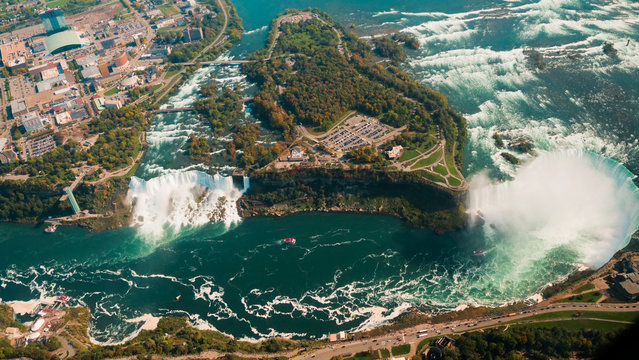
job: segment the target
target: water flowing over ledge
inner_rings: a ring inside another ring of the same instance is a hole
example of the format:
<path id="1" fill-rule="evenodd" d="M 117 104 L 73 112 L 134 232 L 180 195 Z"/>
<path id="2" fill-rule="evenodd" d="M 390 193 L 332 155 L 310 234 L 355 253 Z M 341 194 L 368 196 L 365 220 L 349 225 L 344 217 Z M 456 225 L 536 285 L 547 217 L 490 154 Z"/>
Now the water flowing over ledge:
<path id="1" fill-rule="evenodd" d="M 546 152 L 517 170 L 513 181 L 493 183 L 483 173 L 472 178 L 469 199 L 469 211 L 476 220 L 483 219 L 487 242 L 499 252 L 508 252 L 513 260 L 519 258 L 522 267 L 529 266 L 531 262 L 542 258 L 554 249 L 562 247 L 577 254 L 577 262 L 595 268 L 604 264 L 618 250 L 626 245 L 639 224 L 639 191 L 632 181 L 634 176 L 623 165 L 592 153 L 578 151 Z"/>
<path id="2" fill-rule="evenodd" d="M 212 176 L 201 171 L 188 171 L 167 174 L 146 181 L 136 177 L 132 177 L 127 197 L 132 207 L 133 220 L 132 224 L 137 227 L 144 236 L 161 237 L 167 230 L 176 233 L 186 226 L 197 226 L 212 222 L 222 222 L 228 226 L 241 220 L 236 207 L 236 202 L 249 187 L 247 177 L 241 190 L 234 185 L 232 178 L 216 174 Z"/>

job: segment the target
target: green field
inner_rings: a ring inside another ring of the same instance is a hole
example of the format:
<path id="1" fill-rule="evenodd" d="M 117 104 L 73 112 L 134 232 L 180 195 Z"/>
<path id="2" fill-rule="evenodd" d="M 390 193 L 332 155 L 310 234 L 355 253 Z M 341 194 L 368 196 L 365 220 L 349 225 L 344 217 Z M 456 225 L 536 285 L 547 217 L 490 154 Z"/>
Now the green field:
<path id="1" fill-rule="evenodd" d="M 412 159 L 421 154 L 420 152 L 414 149 L 406 149 L 402 154 L 399 159 L 400 162 L 403 162 Z"/>
<path id="2" fill-rule="evenodd" d="M 64 7 L 70 1 L 68 0 L 54 0 L 52 1 L 48 1 L 46 2 L 47 6 L 51 8 L 60 7 Z"/>
<path id="3" fill-rule="evenodd" d="M 418 170 L 419 175 L 420 175 L 429 180 L 435 182 L 446 183 L 446 180 L 438 174 L 434 173 L 424 170 Z"/>
<path id="4" fill-rule="evenodd" d="M 459 186 L 463 183 L 458 179 L 453 177 L 450 177 L 449 176 L 448 181 L 451 186 Z"/>
<path id="5" fill-rule="evenodd" d="M 459 179 L 463 178 L 455 166 L 455 162 L 453 157 L 451 153 L 446 153 L 446 164 L 451 175 Z"/>
<path id="6" fill-rule="evenodd" d="M 594 289 L 595 287 L 595 285 L 591 283 L 588 283 L 576 289 L 573 293 L 580 293 L 585 291 Z"/>
<path id="7" fill-rule="evenodd" d="M 593 303 L 599 300 L 602 296 L 602 294 L 598 291 L 591 291 L 593 292 L 588 292 L 577 295 L 571 296 L 560 301 L 563 302 L 574 302 Z"/>
<path id="8" fill-rule="evenodd" d="M 179 11 L 171 4 L 163 4 L 158 7 L 161 12 L 167 17 L 170 17 L 174 15 L 178 14 Z"/>
<path id="9" fill-rule="evenodd" d="M 415 169 L 427 166 L 429 166 L 435 163 L 441 158 L 442 154 L 442 150 L 438 149 L 435 153 L 431 154 L 428 158 L 421 159 L 414 165 L 411 168 Z"/>
<path id="10" fill-rule="evenodd" d="M 173 69 L 175 70 L 170 70 L 166 72 L 166 74 L 165 79 L 173 76 L 181 71 L 181 69 Z"/>
<path id="11" fill-rule="evenodd" d="M 367 352 L 358 352 L 360 353 L 356 353 L 354 356 L 343 359 L 346 360 L 372 360 L 378 358 L 374 356 L 374 353 L 372 357 L 371 354 Z"/>
<path id="12" fill-rule="evenodd" d="M 115 88 L 112 88 L 104 93 L 105 96 L 108 96 L 113 95 L 119 92 L 119 89 L 117 87 L 113 87 Z"/>
<path id="13" fill-rule="evenodd" d="M 444 166 L 440 164 L 436 164 L 438 165 L 434 166 L 433 170 L 439 174 L 445 177 L 448 175 L 448 171 L 445 166 Z"/>
<path id="14" fill-rule="evenodd" d="M 618 323 L 606 321 L 594 320 L 580 319 L 578 320 L 563 320 L 548 322 L 529 324 L 525 324 L 511 325 L 510 328 L 517 327 L 525 327 L 542 328 L 559 327 L 568 330 L 596 329 L 605 332 L 610 332 L 623 329 L 629 326 L 628 324 Z"/>
<path id="15" fill-rule="evenodd" d="M 509 321 L 505 323 L 515 323 L 527 320 L 544 320 L 549 319 L 570 318 L 574 317 L 577 313 L 581 313 L 580 318 L 589 318 L 619 321 L 633 321 L 639 318 L 639 311 L 633 312 L 617 312 L 595 311 L 586 311 L 568 310 L 566 311 L 562 311 L 540 314 L 516 320 Z"/>
<path id="16" fill-rule="evenodd" d="M 380 349 L 380 351 L 382 358 L 390 358 L 390 353 L 388 349 Z"/>
<path id="17" fill-rule="evenodd" d="M 403 344 L 405 345 L 401 345 L 393 347 L 391 350 L 393 356 L 402 355 L 408 354 L 410 351 L 410 344 Z"/>

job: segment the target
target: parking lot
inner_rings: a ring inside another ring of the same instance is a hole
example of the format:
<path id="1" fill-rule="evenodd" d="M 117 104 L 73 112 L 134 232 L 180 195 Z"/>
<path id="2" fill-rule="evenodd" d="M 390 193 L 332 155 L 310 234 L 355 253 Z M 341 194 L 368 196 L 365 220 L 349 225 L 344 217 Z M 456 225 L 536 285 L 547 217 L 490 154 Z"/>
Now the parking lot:
<path id="1" fill-rule="evenodd" d="M 347 120 L 343 124 L 332 129 L 325 137 L 323 141 L 324 145 L 334 150 L 345 152 L 351 149 L 367 145 L 376 145 L 384 142 L 394 129 L 381 123 L 377 119 L 361 115 L 357 115 Z"/>

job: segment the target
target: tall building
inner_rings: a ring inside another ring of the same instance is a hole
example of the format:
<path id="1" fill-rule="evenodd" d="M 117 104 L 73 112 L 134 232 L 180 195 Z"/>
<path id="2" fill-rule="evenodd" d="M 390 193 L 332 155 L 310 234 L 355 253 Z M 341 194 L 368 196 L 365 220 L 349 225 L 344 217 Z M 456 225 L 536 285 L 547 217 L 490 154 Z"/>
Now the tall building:
<path id="1" fill-rule="evenodd" d="M 45 32 L 49 35 L 70 29 L 64 17 L 62 10 L 58 8 L 54 9 L 48 10 L 40 14 L 41 19 L 45 28 Z"/>

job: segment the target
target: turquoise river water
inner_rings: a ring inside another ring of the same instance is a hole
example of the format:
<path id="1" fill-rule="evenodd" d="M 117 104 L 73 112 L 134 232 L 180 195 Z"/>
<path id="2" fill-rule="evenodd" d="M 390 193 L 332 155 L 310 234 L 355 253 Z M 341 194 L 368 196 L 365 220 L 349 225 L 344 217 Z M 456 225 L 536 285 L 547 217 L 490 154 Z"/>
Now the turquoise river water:
<path id="1" fill-rule="evenodd" d="M 627 0 L 609 1 L 557 0 L 435 1 L 233 0 L 246 28 L 242 41 L 223 57 L 240 59 L 263 46 L 269 21 L 287 8 L 319 7 L 366 38 L 399 30 L 417 35 L 422 47 L 410 53 L 404 69 L 420 81 L 444 93 L 468 121 L 469 133 L 464 172 L 472 184 L 465 204 L 472 214 L 482 213 L 483 225 L 473 224 L 463 231 L 440 235 L 406 226 L 396 219 L 371 215 L 309 213 L 280 218 L 239 219 L 232 200 L 220 208 L 219 198 L 237 199 L 251 182 L 238 187 L 222 174 L 230 168 L 191 163 L 185 153 L 188 135 L 209 133 L 191 114 L 158 114 L 148 135 L 149 147 L 128 194 L 133 203 L 134 226 L 95 234 L 78 228 L 61 228 L 54 234 L 45 236 L 41 226 L 0 224 L 0 298 L 4 301 L 32 301 L 63 293 L 92 308 L 91 338 L 100 343 L 118 343 L 133 335 L 153 316 L 184 315 L 199 328 L 216 329 L 239 338 L 256 339 L 270 336 L 319 337 L 331 331 L 371 328 L 383 324 L 414 305 L 435 312 L 475 305 L 499 305 L 518 300 L 536 301 L 542 287 L 584 267 L 598 267 L 625 245 L 639 224 L 639 193 L 632 179 L 639 170 L 639 3 Z M 169 102 L 177 107 L 191 103 L 197 96 L 197 88 L 212 76 L 221 84 L 242 86 L 248 93 L 255 90 L 235 67 L 199 69 Z M 507 139 L 526 137 L 536 145 L 538 156 L 522 156 L 525 164 L 516 168 L 502 159 L 490 136 L 497 130 Z M 545 69 L 532 69 L 523 50 L 532 46 L 545 55 Z M 616 58 L 605 56 L 600 48 L 609 40 L 619 52 Z M 277 240 L 290 236 L 297 237 L 297 245 L 283 248 Z M 486 249 L 485 256 L 472 256 L 474 249 Z M 254 121 L 247 108 L 245 121 Z M 228 138 L 219 138 L 220 149 Z"/>

